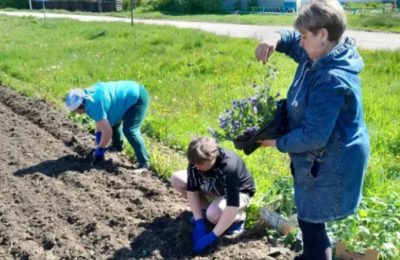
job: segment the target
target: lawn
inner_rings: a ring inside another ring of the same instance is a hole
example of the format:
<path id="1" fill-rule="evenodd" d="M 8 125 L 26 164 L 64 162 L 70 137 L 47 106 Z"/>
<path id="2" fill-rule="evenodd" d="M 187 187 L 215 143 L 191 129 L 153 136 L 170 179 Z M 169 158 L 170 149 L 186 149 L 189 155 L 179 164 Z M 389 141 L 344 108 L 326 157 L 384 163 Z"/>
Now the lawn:
<path id="1" fill-rule="evenodd" d="M 293 23 L 295 18 L 295 14 L 285 13 L 270 14 L 252 13 L 245 13 L 241 14 L 237 13 L 207 14 L 186 14 L 155 11 L 150 11 L 147 9 L 140 7 L 134 10 L 133 15 L 134 19 L 162 19 L 186 21 L 225 23 L 241 24 L 260 25 L 278 25 L 291 26 Z M 400 16 L 399 11 L 395 12 L 381 11 L 384 9 L 374 9 L 374 12 L 363 9 L 364 8 L 352 8 L 347 11 L 348 28 L 354 30 L 380 31 L 389 32 L 400 33 Z M 121 17 L 131 17 L 130 11 L 101 13 L 83 12 L 78 11 L 74 12 L 70 12 L 63 10 L 46 10 L 46 12 L 59 13 L 68 13 L 90 15 L 101 15 Z M 19 11 L 15 9 L 7 8 L 6 11 Z M 40 12 L 40 10 L 36 10 L 33 12 Z"/>
<path id="2" fill-rule="evenodd" d="M 229 106 L 233 99 L 248 96 L 252 90 L 252 82 L 261 83 L 266 71 L 266 67 L 255 61 L 254 52 L 257 41 L 248 39 L 232 39 L 190 29 L 180 29 L 136 24 L 132 27 L 124 23 L 84 23 L 68 20 L 42 20 L 31 18 L 19 18 L 0 16 L 0 83 L 27 94 L 44 98 L 62 108 L 62 100 L 70 87 L 85 87 L 97 81 L 128 79 L 139 81 L 147 87 L 152 97 L 151 107 L 144 128 L 148 144 L 161 143 L 175 151 L 179 156 L 152 150 L 152 162 L 163 177 L 168 178 L 174 171 L 186 166 L 181 155 L 191 137 L 198 135 L 206 135 L 208 127 L 218 128 L 218 114 Z M 371 137 L 372 152 L 364 187 L 365 199 L 359 212 L 352 217 L 330 226 L 337 239 L 343 239 L 354 248 L 375 247 L 381 251 L 385 259 L 391 259 L 400 253 L 400 196 L 397 190 L 400 184 L 400 137 L 399 130 L 400 98 L 400 52 L 374 51 L 361 51 L 366 65 L 362 75 L 365 114 Z M 260 149 L 250 156 L 241 154 L 257 182 L 258 193 L 252 205 L 256 209 L 265 202 L 264 194 L 271 194 L 271 190 L 278 189 L 270 184 L 279 182 L 290 187 L 287 156 L 271 149 Z M 270 61 L 278 70 L 278 76 L 273 85 L 272 91 L 284 95 L 294 75 L 295 64 L 283 55 L 275 53 Z M 232 143 L 226 142 L 222 146 L 233 148 Z"/>
<path id="3" fill-rule="evenodd" d="M 233 13 L 219 14 L 180 14 L 156 11 L 147 11 L 142 8 L 137 8 L 134 12 L 134 18 L 151 19 L 164 19 L 181 20 L 205 22 L 230 23 L 241 24 L 266 25 L 285 25 L 289 26 L 293 24 L 296 15 L 288 13 L 267 14 L 253 13 L 238 14 Z M 383 9 L 379 9 L 374 13 L 366 11 L 363 12 L 361 7 L 357 9 L 352 9 L 347 11 L 348 27 L 354 30 L 360 30 L 383 31 L 400 33 L 400 17 L 399 12 L 382 12 Z M 130 17 L 130 12 L 123 12 L 121 13 L 112 13 L 116 16 Z"/>

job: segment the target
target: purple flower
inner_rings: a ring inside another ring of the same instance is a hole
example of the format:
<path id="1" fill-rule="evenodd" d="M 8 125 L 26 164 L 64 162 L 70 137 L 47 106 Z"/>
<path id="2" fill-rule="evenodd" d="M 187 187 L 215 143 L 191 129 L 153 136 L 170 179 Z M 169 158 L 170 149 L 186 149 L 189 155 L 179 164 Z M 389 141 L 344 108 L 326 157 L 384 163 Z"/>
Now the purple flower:
<path id="1" fill-rule="evenodd" d="M 257 99 L 258 101 L 257 97 L 253 97 L 255 96 L 251 97 L 250 96 L 250 101 L 253 106 L 257 104 Z"/>
<path id="2" fill-rule="evenodd" d="M 220 116 L 219 119 L 219 124 L 220 128 L 225 129 L 227 125 L 227 123 L 226 119 L 222 116 Z"/>
<path id="3" fill-rule="evenodd" d="M 232 110 L 234 110 L 238 108 L 238 106 L 239 108 L 241 103 L 240 100 L 233 100 L 232 103 Z"/>
<path id="4" fill-rule="evenodd" d="M 254 105 L 253 110 L 256 115 L 258 112 L 258 110 L 256 106 L 255 107 Z"/>
<path id="5" fill-rule="evenodd" d="M 253 94 L 244 98 L 239 98 L 232 101 L 232 105 L 230 109 L 225 109 L 219 116 L 218 120 L 221 131 L 216 131 L 210 133 L 217 136 L 223 140 L 234 140 L 238 137 L 244 134 L 248 134 L 252 135 L 263 125 L 273 116 L 275 103 L 274 102 L 277 97 L 270 96 L 269 91 L 271 83 L 278 71 L 268 68 L 266 80 L 264 78 L 264 84 L 253 83 L 252 86 L 254 90 Z"/>
<path id="6" fill-rule="evenodd" d="M 254 127 L 247 127 L 245 131 L 245 134 L 251 134 L 252 135 L 257 131 L 257 127 L 253 126 Z"/>
<path id="7" fill-rule="evenodd" d="M 221 137 L 218 132 L 214 129 L 210 127 L 207 128 L 209 129 L 207 129 L 210 135 L 217 140 L 219 140 Z"/>

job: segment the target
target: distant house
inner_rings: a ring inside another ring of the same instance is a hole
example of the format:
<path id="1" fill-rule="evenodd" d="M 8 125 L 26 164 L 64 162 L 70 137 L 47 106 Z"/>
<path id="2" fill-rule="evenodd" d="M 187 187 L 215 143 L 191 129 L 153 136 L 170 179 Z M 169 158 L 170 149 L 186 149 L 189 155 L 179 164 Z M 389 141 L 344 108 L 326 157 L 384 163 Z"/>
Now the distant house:
<path id="1" fill-rule="evenodd" d="M 295 12 L 297 11 L 301 4 L 312 0 L 257 0 L 257 6 L 253 6 L 251 9 L 254 11 L 256 10 L 268 12 L 269 11 Z M 241 10 L 248 10 L 249 5 L 255 2 L 251 0 L 225 0 L 224 3 L 226 10 L 232 11 Z"/>
<path id="2" fill-rule="evenodd" d="M 258 1 L 252 0 L 224 0 L 224 4 L 227 11 L 236 11 L 238 10 L 243 11 L 248 10 L 248 11 L 271 12 L 296 12 L 300 8 L 302 4 L 307 3 L 313 0 L 256 0 Z M 392 3 L 395 1 L 397 1 L 397 8 L 399 8 L 400 0 L 339 0 L 343 4 L 350 2 L 355 3 L 379 2 L 386 3 Z M 255 1 L 258 4 L 249 9 L 249 3 L 253 5 Z"/>
<path id="3" fill-rule="evenodd" d="M 45 9 L 62 9 L 70 11 L 77 11 L 100 12 L 105 12 L 122 11 L 122 0 L 33 0 L 32 5 L 33 9 L 42 9 L 44 5 Z"/>

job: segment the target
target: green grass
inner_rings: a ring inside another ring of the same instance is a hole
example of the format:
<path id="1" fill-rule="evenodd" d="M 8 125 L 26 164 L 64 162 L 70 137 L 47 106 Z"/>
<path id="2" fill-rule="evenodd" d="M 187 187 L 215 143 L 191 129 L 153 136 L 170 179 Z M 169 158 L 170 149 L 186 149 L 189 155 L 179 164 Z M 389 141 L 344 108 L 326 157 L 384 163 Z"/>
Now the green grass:
<path id="1" fill-rule="evenodd" d="M 295 19 L 295 14 L 278 14 L 274 15 L 252 14 L 203 14 L 195 15 L 177 14 L 165 13 L 157 11 L 148 12 L 142 11 L 140 8 L 134 12 L 134 18 L 149 19 L 166 19 L 191 21 L 206 22 L 229 23 L 240 24 L 263 25 L 280 25 L 291 26 Z M 376 13 L 359 13 L 353 14 L 353 11 L 348 11 L 347 16 L 349 29 L 360 30 L 395 32 L 400 33 L 400 17 L 399 13 L 383 13 L 381 9 Z M 123 12 L 121 13 L 113 13 L 114 16 L 130 17 L 130 12 Z"/>
<path id="2" fill-rule="evenodd" d="M 188 21 L 211 22 L 224 23 L 247 24 L 255 24 L 278 25 L 292 25 L 295 16 L 292 14 L 285 14 L 285 13 L 274 15 L 254 14 L 250 13 L 242 14 L 233 14 L 229 13 L 221 14 L 183 14 L 166 12 L 154 11 L 147 11 L 140 8 L 135 10 L 134 15 L 135 18 L 152 19 L 163 19 L 184 20 Z M 113 15 L 118 15 L 126 17 L 130 17 L 130 12 L 123 12 L 121 13 L 113 13 Z"/>
<path id="3" fill-rule="evenodd" d="M 124 23 L 83 23 L 67 20 L 40 20 L 32 18 L 19 18 L 0 16 L 0 83 L 30 95 L 46 98 L 61 107 L 64 96 L 69 88 L 78 86 L 85 87 L 97 81 L 128 79 L 139 81 L 147 87 L 152 97 L 151 107 L 143 129 L 147 137 L 146 141 L 150 147 L 153 163 L 164 178 L 168 178 L 173 171 L 185 167 L 182 152 L 192 136 L 207 134 L 207 127 L 217 127 L 218 114 L 230 105 L 232 99 L 248 96 L 253 81 L 260 83 L 266 67 L 255 61 L 254 52 L 257 41 L 248 39 L 234 39 L 216 36 L 207 33 L 189 29 L 182 30 L 171 27 L 161 27 L 136 24 L 132 27 Z M 368 221 L 360 213 L 332 227 L 336 234 L 356 248 L 370 246 L 381 250 L 386 259 L 391 259 L 391 255 L 399 255 L 400 241 L 400 226 L 398 218 L 381 217 L 399 211 L 399 204 L 392 203 L 400 199 L 397 190 L 400 184 L 400 135 L 398 131 L 400 108 L 400 52 L 372 51 L 362 51 L 366 66 L 361 75 L 363 86 L 365 115 L 371 136 L 372 153 L 365 181 L 364 194 L 366 199 L 361 209 L 367 213 Z M 280 176 L 289 176 L 287 156 L 272 149 L 260 149 L 251 156 L 241 154 L 257 182 L 258 193 L 253 202 L 254 207 L 260 206 L 263 201 L 263 195 L 273 189 L 272 182 L 279 183 Z M 272 91 L 285 93 L 294 75 L 295 64 L 283 55 L 275 53 L 270 60 L 277 66 L 279 74 Z M 377 229 L 387 230 L 378 239 L 373 236 Z M 161 150 L 157 143 L 162 143 L 173 150 Z M 232 148 L 232 143 L 226 142 L 221 145 Z M 370 231 L 370 235 L 364 233 L 365 229 Z M 256 212 L 251 217 L 257 218 Z M 13 28 L 12 34 L 8 29 Z"/>
<path id="4" fill-rule="evenodd" d="M 178 14 L 156 11 L 148 11 L 145 9 L 139 7 L 134 12 L 134 18 L 151 19 L 166 19 L 181 20 L 205 22 L 230 23 L 241 24 L 264 25 L 280 25 L 291 26 L 295 19 L 296 15 L 287 13 L 271 14 L 256 14 L 252 13 L 240 14 L 200 14 L 194 15 L 182 14 Z M 384 9 L 383 6 L 372 11 L 361 7 L 354 7 L 357 12 L 353 11 L 353 9 L 349 9 L 347 13 L 348 22 L 348 26 L 350 29 L 395 32 L 400 32 L 400 17 L 399 12 L 390 13 L 389 8 Z M 116 16 L 130 17 L 130 12 L 123 12 L 121 13 L 112 13 Z"/>
<path id="5" fill-rule="evenodd" d="M 228 13 L 222 14 L 186 14 L 152 11 L 140 7 L 134 10 L 134 19 L 162 19 L 186 21 L 225 23 L 243 24 L 258 25 L 269 25 L 292 26 L 295 18 L 295 14 L 290 14 L 286 13 L 280 14 L 255 14 L 251 13 L 241 14 Z M 348 24 L 348 28 L 354 30 L 380 31 L 400 33 L 400 12 L 390 12 L 386 11 L 381 7 L 372 11 L 364 8 L 349 9 L 347 13 Z M 102 15 L 122 17 L 131 17 L 131 13 L 129 11 L 121 12 L 97 13 L 79 12 L 70 12 L 63 10 L 46 10 L 46 12 L 82 14 L 87 15 Z M 5 9 L 8 11 L 18 11 L 14 9 Z M 40 10 L 36 10 L 36 12 L 40 12 Z"/>

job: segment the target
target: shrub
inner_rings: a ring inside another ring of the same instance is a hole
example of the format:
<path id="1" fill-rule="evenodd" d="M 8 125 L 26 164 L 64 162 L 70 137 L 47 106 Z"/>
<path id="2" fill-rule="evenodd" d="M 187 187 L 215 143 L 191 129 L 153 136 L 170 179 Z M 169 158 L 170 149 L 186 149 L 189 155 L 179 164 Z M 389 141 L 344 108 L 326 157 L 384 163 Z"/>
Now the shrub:
<path id="1" fill-rule="evenodd" d="M 250 10 L 254 7 L 257 7 L 258 5 L 258 0 L 250 0 L 250 2 L 249 0 L 247 4 L 248 10 Z"/>
<path id="2" fill-rule="evenodd" d="M 141 5 L 142 3 L 142 1 L 140 0 L 123 0 L 123 10 L 126 11 L 130 10 L 131 6 L 132 2 L 133 4 L 133 8 L 135 8 Z"/>
<path id="3" fill-rule="evenodd" d="M 28 0 L 1 0 L 0 3 L 0 8 L 10 8 L 25 9 L 29 8 L 29 4 Z"/>
<path id="4" fill-rule="evenodd" d="M 233 7 L 235 11 L 241 11 L 243 9 L 243 5 L 241 0 L 236 0 L 234 3 Z"/>
<path id="5" fill-rule="evenodd" d="M 217 13 L 223 10 L 223 0 L 152 0 L 154 1 L 147 0 L 145 5 L 150 5 L 154 10 L 174 12 L 177 13 Z"/>

